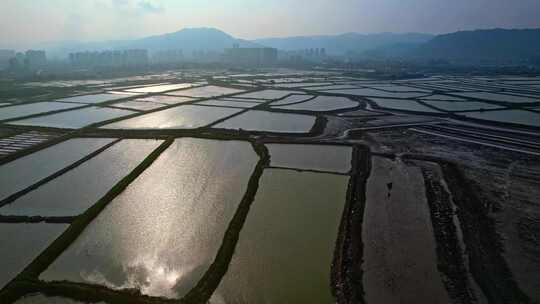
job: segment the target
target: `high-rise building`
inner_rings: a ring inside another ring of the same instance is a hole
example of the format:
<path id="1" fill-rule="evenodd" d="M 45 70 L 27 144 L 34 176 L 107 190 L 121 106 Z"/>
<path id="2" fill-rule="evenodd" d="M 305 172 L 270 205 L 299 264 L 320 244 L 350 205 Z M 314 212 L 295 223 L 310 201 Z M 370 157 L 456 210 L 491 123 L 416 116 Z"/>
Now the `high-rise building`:
<path id="1" fill-rule="evenodd" d="M 9 60 L 15 57 L 15 51 L 13 50 L 0 49 L 0 69 L 4 69 L 8 67 L 9 65 Z"/>
<path id="2" fill-rule="evenodd" d="M 46 55 L 45 51 L 41 50 L 27 50 L 25 54 L 25 65 L 29 68 L 39 68 L 44 67 L 47 63 Z"/>
<path id="3" fill-rule="evenodd" d="M 92 52 L 84 52 L 70 53 L 69 58 L 72 65 L 79 67 L 127 67 L 147 65 L 148 63 L 148 54 L 147 50 L 140 50 L 135 49 L 135 50 L 112 51 Z"/>

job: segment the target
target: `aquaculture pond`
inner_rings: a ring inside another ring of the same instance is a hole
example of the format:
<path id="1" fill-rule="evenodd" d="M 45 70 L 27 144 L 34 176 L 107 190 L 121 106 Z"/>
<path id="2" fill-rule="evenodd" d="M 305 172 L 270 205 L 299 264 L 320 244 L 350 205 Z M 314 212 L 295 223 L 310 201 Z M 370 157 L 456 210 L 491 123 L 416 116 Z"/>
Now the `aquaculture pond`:
<path id="1" fill-rule="evenodd" d="M 531 126 L 536 127 L 540 127 L 540 113 L 533 112 L 524 110 L 498 110 L 494 111 L 474 112 L 461 113 L 461 115 L 472 118 L 486 120 L 503 123 L 510 123 Z"/>
<path id="2" fill-rule="evenodd" d="M 44 178 L 69 165 L 98 149 L 113 141 L 115 139 L 87 138 L 80 138 L 76 139 L 71 139 L 15 160 L 0 166 L 0 197 L 0 201 L 15 193 L 28 187 Z"/>
<path id="3" fill-rule="evenodd" d="M 193 84 L 189 83 L 182 83 L 180 84 L 168 84 L 153 86 L 148 86 L 136 88 L 129 89 L 125 90 L 129 92 L 140 93 L 159 93 L 174 90 L 189 88 L 193 86 Z"/>
<path id="4" fill-rule="evenodd" d="M 369 98 L 374 102 L 380 107 L 383 108 L 398 110 L 417 112 L 437 113 L 441 111 L 439 111 L 423 105 L 413 100 L 390 99 L 378 98 Z"/>
<path id="5" fill-rule="evenodd" d="M 443 111 L 462 111 L 481 110 L 498 109 L 502 108 L 501 106 L 480 102 L 472 102 L 474 101 L 466 102 L 443 101 L 437 100 L 423 100 L 425 103 Z"/>
<path id="6" fill-rule="evenodd" d="M 35 103 L 5 107 L 0 108 L 0 120 L 13 119 L 19 117 L 21 117 L 54 111 L 79 107 L 82 105 L 64 103 L 56 102 L 39 102 Z"/>
<path id="7" fill-rule="evenodd" d="M 68 128 L 75 129 L 84 127 L 96 123 L 137 113 L 129 110 L 95 107 L 87 108 L 42 116 L 20 120 L 15 121 L 8 123 L 15 125 L 35 126 L 59 128 Z"/>
<path id="8" fill-rule="evenodd" d="M 232 260 L 225 275 L 210 302 L 218 303 L 336 303 L 331 293 L 331 268 L 334 250 L 347 190 L 348 177 L 336 175 L 276 169 L 266 169 L 261 179 L 259 188 L 246 220 L 242 227 Z"/>
<path id="9" fill-rule="evenodd" d="M 316 96 L 311 95 L 295 94 L 282 99 L 275 101 L 271 103 L 271 106 L 275 106 L 286 105 L 288 104 L 302 102 L 315 97 Z"/>
<path id="10" fill-rule="evenodd" d="M 214 107 L 207 107 L 191 105 L 184 105 L 135 117 L 106 125 L 101 128 L 114 129 L 191 129 L 205 126 L 215 121 L 242 111 L 242 109 L 237 109 Z"/>
<path id="11" fill-rule="evenodd" d="M 0 209 L 1 215 L 54 216 L 74 216 L 80 214 L 99 200 L 111 188 L 121 179 L 128 174 L 152 151 L 162 142 L 157 140 L 127 139 L 119 142 L 86 162 L 23 196 Z"/>
<path id="12" fill-rule="evenodd" d="M 224 95 L 243 92 L 243 90 L 211 85 L 199 87 L 167 93 L 170 95 L 180 96 L 195 97 L 202 98 L 215 97 L 219 96 Z"/>
<path id="13" fill-rule="evenodd" d="M 234 117 L 230 118 L 225 121 L 215 125 L 215 128 L 232 129 L 238 129 L 254 131 L 279 132 L 294 133 L 309 133 L 315 122 L 315 117 L 308 115 L 293 114 L 269 112 L 263 111 L 252 110 Z"/>
<path id="14" fill-rule="evenodd" d="M 74 300 L 68 298 L 58 297 L 48 297 L 42 294 L 30 294 L 16 301 L 15 304 L 52 304 L 50 303 L 57 304 L 88 304 Z M 97 302 L 93 304 L 107 304 L 104 302 Z"/>
<path id="15" fill-rule="evenodd" d="M 143 100 L 139 100 L 135 99 L 137 100 L 133 100 L 117 103 L 110 105 L 110 107 L 116 107 L 134 110 L 138 110 L 143 111 L 152 110 L 160 108 L 167 106 L 166 104 L 149 101 Z"/>
<path id="16" fill-rule="evenodd" d="M 326 96 L 319 96 L 315 98 L 308 101 L 291 105 L 285 105 L 276 107 L 276 108 L 290 110 L 316 111 L 329 111 L 338 110 L 357 107 L 359 104 L 356 102 L 344 97 Z"/>
<path id="17" fill-rule="evenodd" d="M 201 105 L 220 106 L 231 107 L 246 108 L 250 108 L 254 107 L 258 105 L 257 103 L 249 102 L 245 102 L 233 100 L 215 99 L 211 99 L 213 100 L 208 100 L 202 101 L 197 103 L 197 105 Z"/>
<path id="18" fill-rule="evenodd" d="M 104 93 L 102 94 L 82 95 L 59 99 L 57 101 L 73 103 L 94 104 L 105 102 L 123 98 L 125 98 L 128 96 L 123 96 L 118 94 L 108 93 Z"/>
<path id="19" fill-rule="evenodd" d="M 535 98 L 533 97 L 529 97 L 513 95 L 500 94 L 496 93 L 486 92 L 467 92 L 465 93 L 452 93 L 455 95 L 472 98 L 494 101 L 498 102 L 515 103 L 531 103 L 540 102 L 540 96 Z"/>
<path id="20" fill-rule="evenodd" d="M 68 225 L 62 224 L 43 224 L 45 223 L 25 224 L 0 223 L 0 270 L 0 289 L 2 289 L 7 283 L 13 279 L 56 238 L 66 229 Z"/>
<path id="21" fill-rule="evenodd" d="M 138 101 L 146 101 L 164 104 L 171 105 L 183 103 L 188 102 L 194 100 L 194 98 L 188 97 L 173 96 L 163 95 L 156 95 L 152 96 L 137 98 Z"/>
<path id="22" fill-rule="evenodd" d="M 323 171 L 341 173 L 346 173 L 350 171 L 351 165 L 352 147 L 348 146 L 326 145 L 312 145 L 290 144 L 266 144 L 271 156 L 271 167 L 292 168 L 300 170 L 308 170 Z"/>
<path id="23" fill-rule="evenodd" d="M 298 93 L 300 93 L 296 91 L 292 91 L 272 90 L 262 90 L 264 91 L 259 91 L 245 94 L 237 95 L 234 97 L 240 98 L 261 99 L 270 100 L 282 98 L 289 94 Z"/>
<path id="24" fill-rule="evenodd" d="M 103 285 L 114 289 L 134 288 L 147 295 L 180 298 L 196 284 L 213 261 L 224 237 L 224 233 L 247 189 L 247 183 L 259 158 L 249 143 L 236 141 L 219 141 L 185 138 L 177 140 L 145 171 L 123 192 L 111 202 L 66 251 L 39 277 L 44 280 L 65 280 Z"/>
<path id="25" fill-rule="evenodd" d="M 374 97 L 397 98 L 414 98 L 424 96 L 431 93 L 405 92 L 389 92 L 380 90 L 365 88 L 359 89 L 352 89 L 330 90 L 322 91 L 326 93 L 339 94 L 353 95 L 360 96 Z"/>

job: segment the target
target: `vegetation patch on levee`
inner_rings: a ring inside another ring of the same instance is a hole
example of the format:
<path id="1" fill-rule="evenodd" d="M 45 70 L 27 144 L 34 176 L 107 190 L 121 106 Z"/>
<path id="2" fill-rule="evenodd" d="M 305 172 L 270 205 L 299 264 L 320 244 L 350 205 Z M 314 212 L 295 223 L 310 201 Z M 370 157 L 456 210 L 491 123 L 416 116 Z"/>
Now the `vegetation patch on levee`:
<path id="1" fill-rule="evenodd" d="M 247 189 L 225 233 L 222 244 L 213 262 L 194 288 L 187 293 L 182 299 L 182 303 L 208 303 L 212 295 L 219 285 L 223 277 L 226 273 L 233 256 L 242 229 L 258 189 L 260 180 L 265 167 L 270 163 L 270 156 L 267 148 L 263 145 L 256 142 L 252 142 L 252 146 L 260 158 L 248 182 Z"/>
<path id="2" fill-rule="evenodd" d="M 504 249 L 500 238 L 495 229 L 495 220 L 488 215 L 485 202 L 481 200 L 458 166 L 451 163 L 441 163 L 443 174 L 458 208 L 458 216 L 460 220 L 469 259 L 469 267 L 472 274 L 490 303 L 498 304 L 509 303 L 532 303 L 528 296 L 521 290 L 513 278 L 510 270 L 502 254 Z"/>
<path id="3" fill-rule="evenodd" d="M 363 296 L 364 294 L 362 283 L 362 267 L 363 245 L 361 237 L 362 233 L 362 224 L 365 205 L 365 197 L 366 183 L 370 173 L 370 155 L 366 147 L 360 146 L 354 146 L 353 151 L 353 156 L 351 160 L 352 171 L 347 190 L 347 200 L 343 212 L 335 247 L 331 273 L 331 285 L 333 294 L 339 304 L 360 303 L 365 303 Z"/>
<path id="4" fill-rule="evenodd" d="M 443 282 L 449 295 L 455 303 L 476 303 L 477 298 L 469 283 L 468 276 L 468 270 L 465 264 L 463 248 L 461 248 L 457 230 L 454 224 L 454 219 L 455 213 L 451 197 L 441 182 L 439 174 L 432 169 L 425 166 L 421 166 L 424 179 L 427 200 L 431 216 L 431 221 L 436 242 L 437 262 L 437 267 L 443 276 Z"/>
<path id="5" fill-rule="evenodd" d="M 69 227 L 48 247 L 35 259 L 12 281 L 0 291 L 0 298 L 6 303 L 12 303 L 22 296 L 35 290 L 27 289 L 27 285 L 21 283 L 23 282 L 32 282 L 46 288 L 47 284 L 38 283 L 38 278 L 41 272 L 48 268 L 71 244 L 114 198 L 122 192 L 146 169 L 173 143 L 173 139 L 169 138 L 148 155 L 140 164 L 121 180 L 102 197 L 99 201 L 75 219 Z M 123 302 L 128 303 L 136 302 L 134 298 L 132 302 Z"/>

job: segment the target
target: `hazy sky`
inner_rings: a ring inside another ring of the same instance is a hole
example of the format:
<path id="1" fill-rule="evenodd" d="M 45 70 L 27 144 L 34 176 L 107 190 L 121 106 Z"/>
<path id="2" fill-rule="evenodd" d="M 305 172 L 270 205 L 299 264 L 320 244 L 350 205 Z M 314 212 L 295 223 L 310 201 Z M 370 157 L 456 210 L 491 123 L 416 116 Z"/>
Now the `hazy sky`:
<path id="1" fill-rule="evenodd" d="M 540 27 L 540 0 L 0 0 L 0 46 L 22 46 L 37 42 L 67 40 L 90 41 L 142 37 L 149 35 L 176 31 L 185 27 L 216 27 L 240 38 L 258 38 L 262 37 L 357 32 L 367 33 L 380 32 L 420 32 L 441 33 L 467 29 L 500 27 L 509 28 Z"/>

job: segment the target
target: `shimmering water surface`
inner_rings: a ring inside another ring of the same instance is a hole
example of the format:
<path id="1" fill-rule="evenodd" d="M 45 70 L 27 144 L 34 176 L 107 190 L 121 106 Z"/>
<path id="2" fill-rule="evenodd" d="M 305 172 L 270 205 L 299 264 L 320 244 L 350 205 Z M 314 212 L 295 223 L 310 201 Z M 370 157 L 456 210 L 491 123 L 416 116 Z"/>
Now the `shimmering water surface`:
<path id="1" fill-rule="evenodd" d="M 82 106 L 81 105 L 56 102 L 39 102 L 35 103 L 23 105 L 19 105 L 7 107 L 2 107 L 0 110 L 0 120 L 10 119 L 32 115 L 42 113 L 53 111 L 73 108 Z"/>
<path id="2" fill-rule="evenodd" d="M 193 84 L 189 83 L 182 83 L 180 84 L 167 84 L 155 86 L 148 86 L 137 88 L 130 89 L 126 90 L 126 91 L 138 93 L 158 93 L 173 90 L 177 90 L 182 89 L 189 88 L 193 86 Z"/>
<path id="3" fill-rule="evenodd" d="M 312 173 L 301 173 L 287 170 L 267 169 L 263 174 L 260 186 L 245 223 L 240 233 L 240 237 L 232 260 L 227 272 L 212 298 L 210 303 L 335 303 L 330 291 L 330 272 L 337 233 L 345 200 L 348 177 L 328 174 Z"/>
<path id="4" fill-rule="evenodd" d="M 206 107 L 191 105 L 184 105 L 135 117 L 106 125 L 101 128 L 114 129 L 191 129 L 205 126 L 217 120 L 235 114 L 243 109 L 238 109 L 211 107 Z"/>
<path id="5" fill-rule="evenodd" d="M 128 110 L 94 107 L 90 107 L 82 109 L 53 114 L 15 121 L 9 123 L 15 125 L 38 126 L 46 127 L 65 128 L 81 128 L 96 123 L 133 114 L 136 112 Z"/>
<path id="6" fill-rule="evenodd" d="M 194 286 L 213 261 L 229 223 L 246 190 L 247 182 L 259 158 L 249 143 L 234 141 L 216 141 L 187 138 L 177 140 L 145 171 L 98 216 L 69 248 L 39 277 L 44 280 L 66 280 L 104 285 L 113 288 L 137 288 L 144 294 L 176 298 L 181 297 Z"/>
<path id="7" fill-rule="evenodd" d="M 7 215 L 74 216 L 83 212 L 102 197 L 113 186 L 133 169 L 154 149 L 162 142 L 155 140 L 146 140 L 132 139 L 121 141 L 74 169 L 23 196 L 9 205 L 0 208 L 0 214 Z"/>
<path id="8" fill-rule="evenodd" d="M 15 160 L 6 164 L 0 166 L 0 200 L 4 199 L 8 196 L 26 188 L 44 178 L 69 165 L 80 159 L 103 146 L 113 141 L 113 139 L 85 138 L 71 139 L 53 146 Z"/>
<path id="9" fill-rule="evenodd" d="M 315 116 L 294 114 L 274 113 L 263 111 L 259 111 L 253 110 L 231 118 L 215 126 L 216 128 L 233 129 L 238 129 L 256 131 L 279 132 L 302 133 L 306 133 L 310 131 L 315 122 Z"/>
<path id="10" fill-rule="evenodd" d="M 182 90 L 177 91 L 168 93 L 169 95 L 173 95 L 193 97 L 206 98 L 211 97 L 215 97 L 230 94 L 243 92 L 243 90 L 217 86 L 211 85 L 200 87 L 190 89 Z"/>

